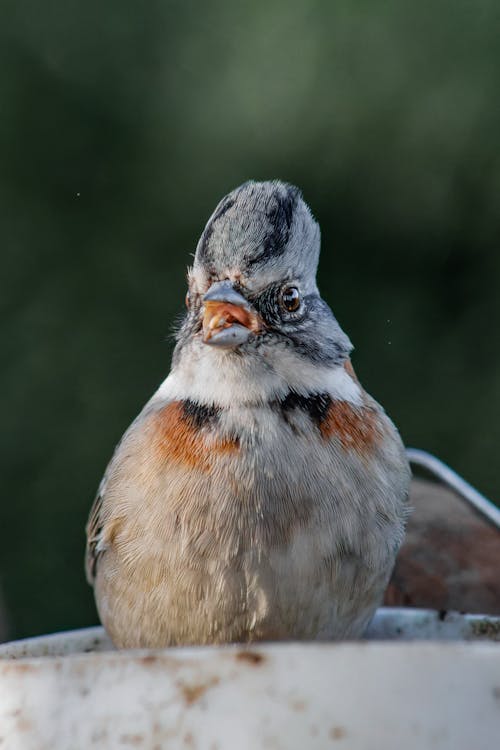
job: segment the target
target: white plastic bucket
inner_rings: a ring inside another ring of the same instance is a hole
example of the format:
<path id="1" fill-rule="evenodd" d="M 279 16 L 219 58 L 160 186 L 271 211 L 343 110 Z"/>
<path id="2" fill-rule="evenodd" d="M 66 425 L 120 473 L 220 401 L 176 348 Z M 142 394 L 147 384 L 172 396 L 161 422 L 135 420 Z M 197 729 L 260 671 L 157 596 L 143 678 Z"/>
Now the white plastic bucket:
<path id="1" fill-rule="evenodd" d="M 283 643 L 145 651 L 114 651 L 102 628 L 93 628 L 20 641 L 0 646 L 0 750 L 72 750 L 94 748 L 206 748 L 210 750 L 242 750 L 258 748 L 376 750 L 426 749 L 473 750 L 500 748 L 500 618 L 446 614 L 420 610 L 379 610 L 364 641 L 348 643 Z"/>

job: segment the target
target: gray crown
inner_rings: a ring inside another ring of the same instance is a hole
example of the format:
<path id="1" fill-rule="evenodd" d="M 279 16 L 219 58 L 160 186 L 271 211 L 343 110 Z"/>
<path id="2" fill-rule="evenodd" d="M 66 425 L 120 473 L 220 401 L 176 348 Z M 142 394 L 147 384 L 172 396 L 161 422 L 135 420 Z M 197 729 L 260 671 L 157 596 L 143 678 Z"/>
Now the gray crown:
<path id="1" fill-rule="evenodd" d="M 195 269 L 200 266 L 216 275 L 228 269 L 236 269 L 243 274 L 251 272 L 263 266 L 274 267 L 285 264 L 291 276 L 315 278 L 320 248 L 320 230 L 298 188 L 280 181 L 255 182 L 251 181 L 243 184 L 222 199 L 207 223 L 197 247 L 194 264 Z"/>

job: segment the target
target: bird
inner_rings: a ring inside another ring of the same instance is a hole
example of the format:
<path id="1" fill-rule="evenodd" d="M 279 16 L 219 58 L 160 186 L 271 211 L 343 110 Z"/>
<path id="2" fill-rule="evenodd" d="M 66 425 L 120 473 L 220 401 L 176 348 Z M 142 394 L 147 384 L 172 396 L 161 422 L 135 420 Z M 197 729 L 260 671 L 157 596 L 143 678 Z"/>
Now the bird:
<path id="1" fill-rule="evenodd" d="M 188 276 L 187 308 L 177 330 L 170 373 L 123 435 L 105 472 L 87 523 L 86 569 L 102 624 L 117 648 L 156 648 L 263 641 L 355 639 L 361 637 L 382 599 L 406 525 L 410 471 L 400 434 L 383 409 L 362 387 L 351 364 L 352 344 L 319 292 L 316 277 L 320 248 L 320 228 L 297 187 L 279 180 L 246 182 L 220 200 L 201 235 Z"/>

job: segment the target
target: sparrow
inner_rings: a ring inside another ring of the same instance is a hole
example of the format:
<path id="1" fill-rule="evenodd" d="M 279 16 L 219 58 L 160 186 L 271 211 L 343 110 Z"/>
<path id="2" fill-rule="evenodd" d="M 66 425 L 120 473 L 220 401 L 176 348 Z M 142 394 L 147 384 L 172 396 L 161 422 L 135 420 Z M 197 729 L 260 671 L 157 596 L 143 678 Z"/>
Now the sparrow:
<path id="1" fill-rule="evenodd" d="M 187 310 L 178 330 L 170 373 L 122 437 L 106 470 L 87 524 L 86 568 L 101 620 L 116 647 L 130 648 L 290 639 L 348 639 L 360 637 L 381 601 L 404 535 L 410 470 L 399 433 L 380 405 L 362 389 L 350 362 L 351 343 L 320 294 L 315 280 L 320 248 L 320 230 L 298 188 L 280 181 L 249 182 L 232 191 L 217 205 L 200 238 L 188 277 Z"/>

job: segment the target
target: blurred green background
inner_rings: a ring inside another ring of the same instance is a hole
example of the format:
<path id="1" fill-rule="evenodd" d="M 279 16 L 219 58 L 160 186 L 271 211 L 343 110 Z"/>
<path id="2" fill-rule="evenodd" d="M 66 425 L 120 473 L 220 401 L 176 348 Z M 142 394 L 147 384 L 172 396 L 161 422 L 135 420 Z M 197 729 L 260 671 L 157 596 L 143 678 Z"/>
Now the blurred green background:
<path id="1" fill-rule="evenodd" d="M 500 7 L 497 1 L 311 0 L 132 2 L 1 0 L 0 11 L 1 414 L 0 587 L 4 602 L 3 637 L 17 637 L 96 623 L 92 594 L 83 576 L 84 525 L 98 482 L 118 438 L 169 370 L 171 323 L 183 306 L 185 268 L 207 218 L 222 195 L 248 178 L 281 178 L 299 185 L 323 229 L 320 288 L 356 346 L 353 363 L 366 388 L 384 404 L 408 443 L 437 453 L 494 500 L 499 500 L 500 388 L 499 366 L 500 184 Z"/>

